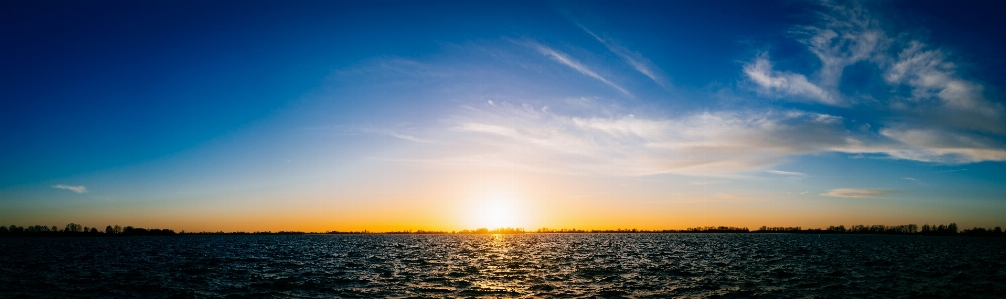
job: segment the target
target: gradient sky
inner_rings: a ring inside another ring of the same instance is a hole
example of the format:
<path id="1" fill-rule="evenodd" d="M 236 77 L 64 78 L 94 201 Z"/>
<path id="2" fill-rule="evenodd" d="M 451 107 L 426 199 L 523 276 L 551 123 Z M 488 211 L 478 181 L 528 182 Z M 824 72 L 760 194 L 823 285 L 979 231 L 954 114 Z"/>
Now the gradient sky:
<path id="1" fill-rule="evenodd" d="M 958 223 L 961 227 L 1006 225 L 1006 45 L 1003 1 L 802 2 L 798 1 L 517 2 L 313 1 L 1 1 L 0 18 L 0 225 L 61 225 L 72 222 L 88 226 L 123 225 L 193 231 L 455 230 L 488 227 L 611 229 L 676 229 L 708 225 L 825 227 L 829 225 Z"/>

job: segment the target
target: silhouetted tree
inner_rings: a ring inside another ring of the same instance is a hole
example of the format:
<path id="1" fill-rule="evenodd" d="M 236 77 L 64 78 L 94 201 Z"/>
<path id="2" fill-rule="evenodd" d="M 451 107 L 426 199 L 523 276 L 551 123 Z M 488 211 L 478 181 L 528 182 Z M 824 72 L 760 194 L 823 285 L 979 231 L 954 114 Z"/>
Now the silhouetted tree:
<path id="1" fill-rule="evenodd" d="M 64 230 L 64 232 L 70 233 L 81 232 L 82 230 L 82 226 L 78 224 L 72 223 L 68 224 L 67 224 Z"/>

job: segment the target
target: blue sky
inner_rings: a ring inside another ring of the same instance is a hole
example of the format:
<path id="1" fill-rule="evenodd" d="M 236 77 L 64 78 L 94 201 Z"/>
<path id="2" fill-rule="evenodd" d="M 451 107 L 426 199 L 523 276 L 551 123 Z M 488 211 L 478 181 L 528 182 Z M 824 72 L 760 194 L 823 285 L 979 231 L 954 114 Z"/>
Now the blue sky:
<path id="1" fill-rule="evenodd" d="M 964 226 L 1001 226 L 1006 206 L 1006 113 L 1003 88 L 1006 84 L 1006 45 L 998 18 L 1006 9 L 995 1 L 955 4 L 925 1 L 860 2 L 724 1 L 682 2 L 326 2 L 322 1 L 100 2 L 7 2 L 2 3 L 0 33 L 0 218 L 18 225 L 76 223 L 95 225 L 120 224 L 195 230 L 463 229 L 478 226 L 679 228 L 704 225 L 821 227 L 831 225 L 957 222 Z"/>

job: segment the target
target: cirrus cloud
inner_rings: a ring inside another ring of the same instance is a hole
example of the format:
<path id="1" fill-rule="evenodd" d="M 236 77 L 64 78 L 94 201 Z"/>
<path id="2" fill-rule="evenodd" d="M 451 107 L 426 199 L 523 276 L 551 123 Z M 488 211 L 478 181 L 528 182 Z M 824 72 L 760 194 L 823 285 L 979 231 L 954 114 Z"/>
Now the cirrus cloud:
<path id="1" fill-rule="evenodd" d="M 847 188 L 841 188 L 837 189 L 833 189 L 825 193 L 819 194 L 825 196 L 837 197 L 854 198 L 886 198 L 886 196 L 897 192 L 899 191 L 888 189 L 869 189 Z"/>
<path id="2" fill-rule="evenodd" d="M 60 184 L 52 186 L 51 185 L 52 188 L 61 189 L 72 191 L 76 193 L 83 193 L 87 192 L 87 190 L 85 186 L 73 186 L 67 185 Z"/>

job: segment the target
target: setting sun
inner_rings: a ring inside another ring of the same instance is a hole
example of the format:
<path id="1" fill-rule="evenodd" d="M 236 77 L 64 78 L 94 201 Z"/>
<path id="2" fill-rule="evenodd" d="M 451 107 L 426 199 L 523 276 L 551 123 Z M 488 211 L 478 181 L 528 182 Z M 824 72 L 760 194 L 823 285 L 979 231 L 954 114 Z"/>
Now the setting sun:
<path id="1" fill-rule="evenodd" d="M 522 202 L 519 198 L 511 194 L 504 192 L 490 192 L 476 198 L 473 207 L 474 211 L 469 214 L 473 218 L 469 221 L 472 227 L 493 229 L 510 227 L 515 228 L 526 226 L 527 218 L 527 211 Z"/>

